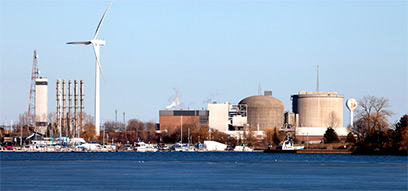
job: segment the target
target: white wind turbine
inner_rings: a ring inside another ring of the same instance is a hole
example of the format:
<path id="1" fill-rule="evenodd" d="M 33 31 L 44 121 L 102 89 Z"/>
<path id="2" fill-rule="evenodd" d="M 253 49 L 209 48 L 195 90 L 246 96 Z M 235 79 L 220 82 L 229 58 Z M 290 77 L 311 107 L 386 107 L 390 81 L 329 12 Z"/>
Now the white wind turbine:
<path id="1" fill-rule="evenodd" d="M 99 72 L 101 73 L 104 80 L 106 81 L 101 67 L 99 57 L 100 53 L 99 48 L 100 45 L 104 46 L 106 41 L 97 39 L 97 36 L 102 23 L 107 12 L 113 1 L 113 0 L 111 2 L 104 13 L 99 23 L 97 28 L 93 39 L 92 40 L 84 41 L 71 42 L 67 42 L 67 44 L 80 44 L 87 45 L 92 44 L 94 51 L 96 59 L 95 68 L 95 109 L 95 125 L 96 135 L 99 136 L 100 134 L 100 87 Z"/>

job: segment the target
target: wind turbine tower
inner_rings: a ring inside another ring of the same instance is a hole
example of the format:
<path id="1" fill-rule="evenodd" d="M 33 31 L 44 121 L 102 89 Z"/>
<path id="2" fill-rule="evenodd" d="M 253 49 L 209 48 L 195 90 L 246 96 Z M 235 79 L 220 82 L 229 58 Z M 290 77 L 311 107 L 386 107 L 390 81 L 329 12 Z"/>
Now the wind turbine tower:
<path id="1" fill-rule="evenodd" d="M 102 40 L 97 39 L 97 36 L 105 16 L 107 12 L 113 1 L 114 0 L 112 0 L 107 8 L 104 13 L 98 25 L 94 36 L 92 40 L 85 41 L 67 42 L 67 44 L 78 44 L 87 45 L 92 44 L 94 50 L 95 58 L 96 56 L 95 71 L 95 125 L 96 135 L 99 136 L 100 134 L 100 86 L 99 73 L 101 73 L 103 78 L 106 82 L 101 66 L 99 56 L 100 55 L 99 46 L 104 46 L 106 42 Z"/>

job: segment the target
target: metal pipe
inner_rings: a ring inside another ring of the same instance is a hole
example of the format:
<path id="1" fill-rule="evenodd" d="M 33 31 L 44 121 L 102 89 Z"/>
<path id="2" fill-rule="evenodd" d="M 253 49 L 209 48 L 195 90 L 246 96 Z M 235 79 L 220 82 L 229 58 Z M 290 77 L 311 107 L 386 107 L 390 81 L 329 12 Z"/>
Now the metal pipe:
<path id="1" fill-rule="evenodd" d="M 81 132 L 84 125 L 84 82 L 81 78 L 80 83 L 80 120 Z"/>
<path id="2" fill-rule="evenodd" d="M 72 136 L 72 115 L 71 111 L 72 107 L 72 82 L 70 79 L 68 82 L 68 100 L 69 104 L 68 111 L 68 116 L 67 116 L 69 133 L 68 136 Z"/>
<path id="3" fill-rule="evenodd" d="M 56 90 L 56 94 L 57 110 L 57 127 L 61 138 L 61 94 L 60 79 L 57 79 Z"/>
<path id="4" fill-rule="evenodd" d="M 66 107 L 66 100 L 65 85 L 65 79 L 63 79 L 62 84 L 62 110 L 63 110 L 61 115 L 62 117 L 62 129 L 65 129 L 66 131 L 66 109 L 65 111 Z M 68 131 L 64 132 L 67 133 L 67 132 Z"/>
<path id="5" fill-rule="evenodd" d="M 73 119 L 74 125 L 74 135 L 76 134 L 77 137 L 79 137 L 78 133 L 77 135 L 78 123 L 78 81 L 76 80 L 74 80 L 74 115 Z"/>

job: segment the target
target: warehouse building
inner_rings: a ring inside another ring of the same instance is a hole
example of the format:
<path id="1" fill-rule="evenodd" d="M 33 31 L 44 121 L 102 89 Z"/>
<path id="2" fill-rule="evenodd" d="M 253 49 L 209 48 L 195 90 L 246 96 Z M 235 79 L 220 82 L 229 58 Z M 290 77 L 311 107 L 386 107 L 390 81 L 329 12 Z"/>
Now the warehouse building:
<path id="1" fill-rule="evenodd" d="M 169 130 L 173 129 L 178 128 L 183 124 L 183 125 L 187 124 L 189 125 L 193 124 L 208 125 L 209 111 L 207 110 L 160 110 L 159 113 L 160 130 Z"/>

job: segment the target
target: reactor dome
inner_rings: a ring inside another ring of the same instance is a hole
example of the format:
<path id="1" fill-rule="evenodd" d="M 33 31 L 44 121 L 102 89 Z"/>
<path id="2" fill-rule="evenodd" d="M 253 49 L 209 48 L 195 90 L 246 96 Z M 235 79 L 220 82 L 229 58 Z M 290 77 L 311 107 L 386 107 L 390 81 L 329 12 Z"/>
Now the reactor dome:
<path id="1" fill-rule="evenodd" d="M 247 105 L 247 123 L 252 130 L 257 130 L 259 127 L 259 130 L 264 130 L 268 128 L 280 128 L 283 126 L 284 118 L 284 106 L 282 102 L 278 99 L 271 96 L 256 95 L 258 96 L 252 96 L 245 98 L 238 103 Z"/>

